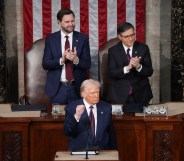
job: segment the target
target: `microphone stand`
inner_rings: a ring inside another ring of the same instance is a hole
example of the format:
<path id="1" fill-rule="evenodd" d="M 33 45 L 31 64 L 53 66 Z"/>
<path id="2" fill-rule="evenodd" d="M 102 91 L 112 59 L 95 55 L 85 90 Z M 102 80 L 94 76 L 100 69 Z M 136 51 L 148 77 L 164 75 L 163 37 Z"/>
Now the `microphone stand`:
<path id="1" fill-rule="evenodd" d="M 89 128 L 89 127 L 91 123 L 89 119 L 87 119 L 85 124 L 86 124 L 88 136 L 87 134 L 87 140 L 86 153 L 86 157 L 83 159 L 89 159 L 88 156 L 88 146 L 89 134 L 89 130 L 88 132 Z"/>
<path id="2" fill-rule="evenodd" d="M 88 146 L 87 144 L 86 151 L 86 157 L 83 159 L 89 159 L 88 156 Z"/>

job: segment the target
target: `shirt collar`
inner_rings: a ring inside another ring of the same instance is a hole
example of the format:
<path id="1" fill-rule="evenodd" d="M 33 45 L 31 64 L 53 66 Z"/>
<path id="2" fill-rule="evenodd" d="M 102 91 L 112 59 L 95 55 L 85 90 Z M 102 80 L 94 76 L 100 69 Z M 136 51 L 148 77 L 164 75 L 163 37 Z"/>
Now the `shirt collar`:
<path id="1" fill-rule="evenodd" d="M 63 38 L 67 35 L 61 30 L 60 30 L 61 34 L 61 37 Z M 73 36 L 73 32 L 72 32 L 68 34 L 69 38 L 72 38 Z"/>
<path id="2" fill-rule="evenodd" d="M 123 46 L 125 50 L 125 53 L 129 47 L 130 51 L 132 51 L 133 47 L 134 46 L 128 47 L 123 44 Z"/>
<path id="3" fill-rule="evenodd" d="M 84 97 L 83 100 L 83 101 L 86 108 L 89 109 L 90 105 L 91 106 L 85 99 Z M 95 108 L 96 110 L 96 104 L 92 106 Z"/>

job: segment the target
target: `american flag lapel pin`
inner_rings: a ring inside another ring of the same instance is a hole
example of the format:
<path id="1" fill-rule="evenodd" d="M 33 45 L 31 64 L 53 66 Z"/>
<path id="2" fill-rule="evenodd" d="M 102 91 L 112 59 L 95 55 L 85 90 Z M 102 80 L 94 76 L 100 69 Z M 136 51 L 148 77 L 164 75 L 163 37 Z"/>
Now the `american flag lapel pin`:
<path id="1" fill-rule="evenodd" d="M 102 116 L 103 115 L 103 111 L 101 111 Z"/>

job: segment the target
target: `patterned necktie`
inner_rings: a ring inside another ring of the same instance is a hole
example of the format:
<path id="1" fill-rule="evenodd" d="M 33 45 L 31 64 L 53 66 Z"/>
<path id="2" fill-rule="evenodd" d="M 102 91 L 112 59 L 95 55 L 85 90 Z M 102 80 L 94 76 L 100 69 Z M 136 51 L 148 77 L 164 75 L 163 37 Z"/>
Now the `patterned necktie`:
<path id="1" fill-rule="evenodd" d="M 130 50 L 128 47 L 127 52 L 127 58 L 129 63 L 131 58 L 130 56 L 130 52 L 129 54 Z M 133 94 L 132 93 L 132 87 L 130 83 L 129 91 L 129 95 Z"/>
<path id="2" fill-rule="evenodd" d="M 90 114 L 89 115 L 91 123 L 91 127 L 93 134 L 94 138 L 95 136 L 95 121 L 93 112 L 93 108 L 95 107 L 91 106 L 90 107 Z"/>
<path id="3" fill-rule="evenodd" d="M 69 82 L 70 81 L 73 79 L 72 72 L 72 65 L 71 61 L 67 59 L 65 62 L 66 72 L 66 78 Z M 70 48 L 69 39 L 68 41 L 68 37 L 66 34 L 65 38 L 66 36 L 65 46 L 65 50 L 69 48 Z"/>

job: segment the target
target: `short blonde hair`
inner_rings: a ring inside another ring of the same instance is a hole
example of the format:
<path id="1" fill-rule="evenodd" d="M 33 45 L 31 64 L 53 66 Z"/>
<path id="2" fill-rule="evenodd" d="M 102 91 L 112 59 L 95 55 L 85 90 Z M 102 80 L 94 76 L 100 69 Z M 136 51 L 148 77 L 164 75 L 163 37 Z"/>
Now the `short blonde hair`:
<path id="1" fill-rule="evenodd" d="M 80 89 L 80 93 L 82 96 L 82 91 L 83 93 L 86 89 L 87 87 L 88 89 L 88 86 L 92 85 L 100 88 L 101 86 L 99 81 L 92 79 L 86 79 L 88 80 L 84 80 L 81 85 Z"/>

